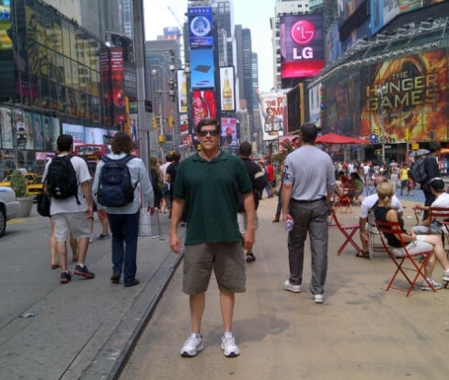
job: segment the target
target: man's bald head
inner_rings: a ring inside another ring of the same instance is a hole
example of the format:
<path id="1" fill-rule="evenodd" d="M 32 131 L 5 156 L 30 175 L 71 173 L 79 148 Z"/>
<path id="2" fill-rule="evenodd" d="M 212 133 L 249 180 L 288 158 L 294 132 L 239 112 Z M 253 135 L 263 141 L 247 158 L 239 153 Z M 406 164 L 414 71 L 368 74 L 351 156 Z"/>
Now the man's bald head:
<path id="1" fill-rule="evenodd" d="M 374 182 L 376 187 L 377 187 L 378 184 L 385 182 L 388 180 L 385 176 L 377 176 Z"/>

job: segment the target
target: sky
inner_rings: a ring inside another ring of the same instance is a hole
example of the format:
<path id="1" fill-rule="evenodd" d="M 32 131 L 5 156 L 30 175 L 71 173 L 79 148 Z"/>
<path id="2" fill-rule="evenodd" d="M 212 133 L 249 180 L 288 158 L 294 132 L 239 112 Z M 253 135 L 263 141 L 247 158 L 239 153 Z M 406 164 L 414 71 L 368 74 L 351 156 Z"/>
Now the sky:
<path id="1" fill-rule="evenodd" d="M 259 70 L 259 88 L 261 92 L 269 92 L 273 85 L 272 54 L 270 19 L 274 14 L 275 0 L 264 0 L 258 1 L 255 8 L 255 1 L 241 0 L 234 0 L 234 24 L 240 24 L 243 28 L 247 28 L 251 30 L 252 42 L 252 50 L 258 54 Z M 144 10 L 145 30 L 146 40 L 155 40 L 157 36 L 163 34 L 163 28 L 169 26 L 176 26 L 181 27 L 177 20 L 177 18 L 182 25 L 186 19 L 184 15 L 187 11 L 187 0 L 176 0 L 156 1 L 144 0 Z M 168 8 L 170 8 L 176 16 L 175 18 Z"/>

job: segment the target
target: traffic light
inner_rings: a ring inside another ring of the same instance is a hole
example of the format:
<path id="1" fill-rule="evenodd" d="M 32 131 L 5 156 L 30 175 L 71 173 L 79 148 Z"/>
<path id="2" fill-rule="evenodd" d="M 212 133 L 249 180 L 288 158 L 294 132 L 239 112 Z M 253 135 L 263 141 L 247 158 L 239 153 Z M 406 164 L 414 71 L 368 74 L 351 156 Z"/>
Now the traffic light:
<path id="1" fill-rule="evenodd" d="M 153 129 L 158 129 L 159 123 L 159 116 L 153 116 Z"/>
<path id="2" fill-rule="evenodd" d="M 174 119 L 172 115 L 169 115 L 168 119 L 168 123 L 170 128 L 173 128 L 174 124 Z"/>
<path id="3" fill-rule="evenodd" d="M 379 129 L 380 128 L 376 127 L 374 129 L 374 134 L 377 136 L 379 136 Z"/>
<path id="4" fill-rule="evenodd" d="M 405 138 L 404 136 L 405 141 L 409 141 L 410 137 L 410 130 L 411 129 L 407 128 L 405 130 Z"/>

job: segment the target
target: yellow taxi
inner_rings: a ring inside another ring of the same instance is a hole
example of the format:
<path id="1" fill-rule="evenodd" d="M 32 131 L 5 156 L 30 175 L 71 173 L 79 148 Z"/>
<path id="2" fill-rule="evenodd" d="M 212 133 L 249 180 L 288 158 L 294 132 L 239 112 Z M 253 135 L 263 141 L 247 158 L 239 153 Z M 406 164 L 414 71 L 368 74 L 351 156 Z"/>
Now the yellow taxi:
<path id="1" fill-rule="evenodd" d="M 37 174 L 28 172 L 23 174 L 25 178 L 27 185 L 29 185 L 33 183 L 33 182 L 38 176 Z M 0 181 L 0 186 L 9 187 L 10 187 L 10 183 L 12 176 L 12 174 L 4 178 L 4 179 L 1 183 Z"/>
<path id="2" fill-rule="evenodd" d="M 28 194 L 34 198 L 35 199 L 38 194 L 42 192 L 43 189 L 42 176 L 40 175 L 36 177 L 32 183 L 28 185 Z"/>

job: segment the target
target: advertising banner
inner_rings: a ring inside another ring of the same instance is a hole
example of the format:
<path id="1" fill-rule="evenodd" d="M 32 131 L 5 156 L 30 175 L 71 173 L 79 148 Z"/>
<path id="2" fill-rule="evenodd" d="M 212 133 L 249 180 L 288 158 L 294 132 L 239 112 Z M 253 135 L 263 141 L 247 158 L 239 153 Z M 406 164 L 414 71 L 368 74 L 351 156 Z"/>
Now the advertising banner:
<path id="1" fill-rule="evenodd" d="M 263 129 L 263 140 L 277 140 L 278 136 L 284 135 L 284 117 L 286 110 L 286 99 L 285 92 L 279 92 L 275 93 L 262 93 L 258 94 L 260 105 L 261 118 Z"/>
<path id="2" fill-rule="evenodd" d="M 193 129 L 195 129 L 197 124 L 204 118 L 217 118 L 217 109 L 215 96 L 215 92 L 211 90 L 207 90 L 205 91 L 193 91 L 192 96 L 192 104 L 193 118 L 194 124 Z"/>
<path id="3" fill-rule="evenodd" d="M 178 113 L 187 113 L 188 94 L 187 93 L 188 90 L 187 85 L 187 80 L 186 75 L 184 70 L 177 70 L 177 89 L 178 95 L 177 93 L 178 105 Z"/>
<path id="4" fill-rule="evenodd" d="M 193 49 L 190 51 L 191 69 L 191 89 L 199 89 L 214 88 L 214 78 L 215 74 L 214 65 L 213 49 Z"/>
<path id="5" fill-rule="evenodd" d="M 324 66 L 324 38 L 323 31 L 324 23 L 322 14 L 309 14 L 305 15 L 285 16 L 280 17 L 281 63 L 281 78 L 291 78 L 308 77 L 317 75 Z"/>
<path id="6" fill-rule="evenodd" d="M 205 46 L 213 47 L 213 40 L 212 11 L 212 7 L 189 7 L 188 10 L 189 36 L 189 41 L 190 47 L 207 47 Z"/>
<path id="7" fill-rule="evenodd" d="M 220 67 L 220 86 L 221 90 L 220 99 L 221 107 L 222 111 L 235 111 L 235 90 L 234 85 L 235 81 L 234 76 L 234 67 Z"/>
<path id="8" fill-rule="evenodd" d="M 221 137 L 220 142 L 221 146 L 225 147 L 228 146 L 236 146 L 238 145 L 237 136 L 237 122 L 236 118 L 221 118 Z"/>
<path id="9" fill-rule="evenodd" d="M 383 62 L 361 71 L 362 85 L 361 98 L 363 102 L 361 113 L 361 136 L 368 136 L 374 132 L 378 134 L 384 133 L 388 141 L 406 141 L 447 141 L 448 135 L 447 107 L 448 97 L 448 60 L 446 52 L 442 49 Z"/>

